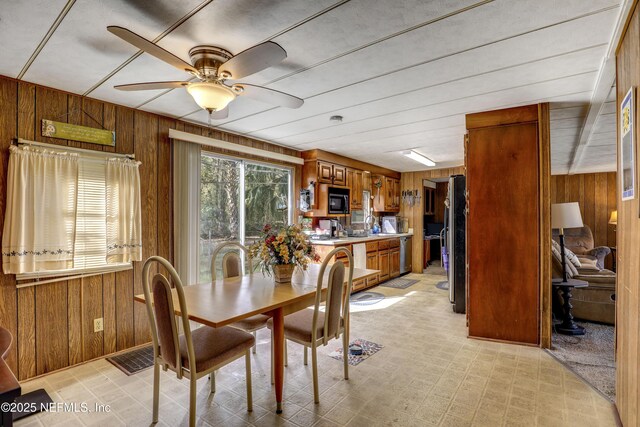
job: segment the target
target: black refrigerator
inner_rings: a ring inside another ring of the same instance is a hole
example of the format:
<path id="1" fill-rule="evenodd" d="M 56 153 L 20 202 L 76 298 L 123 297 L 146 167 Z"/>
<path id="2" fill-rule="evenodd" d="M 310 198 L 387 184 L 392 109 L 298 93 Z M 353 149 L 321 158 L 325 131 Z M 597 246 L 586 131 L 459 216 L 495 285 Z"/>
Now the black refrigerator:
<path id="1" fill-rule="evenodd" d="M 449 178 L 448 193 L 445 205 L 445 245 L 444 249 L 448 262 L 447 274 L 449 286 L 450 300 L 454 312 L 459 313 L 465 313 L 466 303 L 466 202 L 465 194 L 466 188 L 466 180 L 464 175 L 454 175 Z"/>

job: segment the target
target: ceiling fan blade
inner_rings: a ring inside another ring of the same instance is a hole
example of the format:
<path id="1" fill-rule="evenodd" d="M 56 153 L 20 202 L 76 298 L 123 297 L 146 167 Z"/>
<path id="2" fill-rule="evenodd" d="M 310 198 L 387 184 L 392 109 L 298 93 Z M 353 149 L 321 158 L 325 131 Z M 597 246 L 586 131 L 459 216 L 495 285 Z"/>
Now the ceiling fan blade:
<path id="1" fill-rule="evenodd" d="M 240 88 L 242 89 L 239 95 L 246 96 L 253 99 L 266 103 L 278 106 L 290 108 L 298 108 L 303 105 L 304 101 L 303 99 L 278 91 L 259 86 L 241 83 L 232 85 L 232 88 Z"/>
<path id="2" fill-rule="evenodd" d="M 265 42 L 241 52 L 221 65 L 218 72 L 226 72 L 230 74 L 232 79 L 239 79 L 253 74 L 282 62 L 287 56 L 286 51 L 276 43 L 272 42 Z"/>
<path id="3" fill-rule="evenodd" d="M 107 30 L 125 41 L 167 63 L 181 70 L 192 73 L 197 73 L 196 69 L 188 63 L 152 42 L 129 30 L 118 26 L 108 26 Z"/>
<path id="4" fill-rule="evenodd" d="M 223 109 L 218 111 L 215 111 L 211 113 L 210 118 L 216 120 L 220 120 L 228 118 L 229 108 L 228 106 Z"/>
<path id="5" fill-rule="evenodd" d="M 115 89 L 126 91 L 151 90 L 164 89 L 171 89 L 176 88 L 185 87 L 190 83 L 187 81 L 167 81 L 163 82 L 147 82 L 143 83 L 127 84 L 114 86 Z"/>

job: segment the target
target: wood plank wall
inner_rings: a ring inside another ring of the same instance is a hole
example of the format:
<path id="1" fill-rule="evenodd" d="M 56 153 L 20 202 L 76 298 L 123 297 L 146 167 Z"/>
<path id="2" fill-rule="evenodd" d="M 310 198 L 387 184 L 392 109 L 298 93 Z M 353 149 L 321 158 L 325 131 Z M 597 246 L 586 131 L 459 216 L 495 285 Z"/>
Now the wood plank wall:
<path id="1" fill-rule="evenodd" d="M 424 202 L 424 198 L 421 198 L 419 203 L 412 207 L 409 207 L 403 203 L 401 203 L 400 215 L 408 218 L 409 222 L 409 228 L 413 228 L 412 269 L 414 273 L 423 273 L 423 256 Z M 424 171 L 406 172 L 401 174 L 401 190 L 418 190 L 422 192 L 424 179 L 428 179 L 447 178 L 452 175 L 461 174 L 465 174 L 464 167 L 459 165 L 459 167 L 436 169 Z"/>
<path id="2" fill-rule="evenodd" d="M 617 184 L 615 171 L 607 173 L 598 173 L 567 175 L 552 175 L 551 180 L 551 203 L 579 202 L 584 224 L 590 227 L 594 236 L 594 242 L 596 246 L 603 246 L 616 247 L 616 226 L 607 224 L 612 211 L 616 210 L 617 202 Z M 612 255 L 606 258 L 606 267 L 611 269 L 613 262 Z"/>
<path id="3" fill-rule="evenodd" d="M 0 325 L 9 329 L 16 339 L 7 360 L 14 373 L 22 380 L 148 342 L 150 338 L 144 306 L 133 303 L 133 294 L 142 292 L 141 283 L 142 263 L 134 263 L 134 270 L 25 288 L 16 289 L 15 275 L 0 274 Z M 143 236 L 143 258 L 156 253 L 172 261 L 173 256 L 171 148 L 168 132 L 170 128 L 209 136 L 208 128 L 145 112 L 111 104 L 0 76 L 0 225 L 2 229 L 6 199 L 6 171 L 9 153 L 8 147 L 13 138 L 22 138 L 56 144 L 103 150 L 101 146 L 39 136 L 42 118 L 94 127 L 101 127 L 116 131 L 116 147 L 103 149 L 120 153 L 134 153 L 140 162 Z M 242 145 L 298 156 L 297 151 L 215 130 L 210 136 Z M 93 333 L 93 318 L 104 317 L 104 332 Z"/>
<path id="4" fill-rule="evenodd" d="M 637 98 L 640 85 L 640 10 L 636 2 L 629 21 L 616 53 L 617 80 L 616 85 L 618 118 L 620 113 L 620 104 L 630 87 L 636 88 L 634 111 L 634 133 L 636 158 L 635 175 L 636 197 L 632 200 L 622 202 L 618 193 L 617 255 L 616 328 L 617 337 L 616 358 L 617 365 L 616 378 L 616 403 L 623 426 L 640 426 L 640 417 L 638 411 L 640 407 L 640 395 L 638 388 L 640 377 L 639 365 L 640 361 L 639 343 L 640 287 L 640 222 L 639 215 L 640 185 L 640 169 L 637 162 L 637 156 L 640 134 L 637 127 L 640 123 Z M 618 173 L 622 170 L 618 162 Z"/>

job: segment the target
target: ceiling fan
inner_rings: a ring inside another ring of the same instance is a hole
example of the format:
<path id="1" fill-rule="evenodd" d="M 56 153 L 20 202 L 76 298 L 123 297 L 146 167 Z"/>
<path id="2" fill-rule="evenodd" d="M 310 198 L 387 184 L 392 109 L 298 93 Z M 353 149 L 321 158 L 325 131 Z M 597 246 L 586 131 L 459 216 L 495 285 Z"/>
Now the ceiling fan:
<path id="1" fill-rule="evenodd" d="M 117 85 L 116 89 L 127 91 L 185 88 L 199 106 L 209 112 L 210 118 L 223 119 L 228 116 L 228 105 L 238 96 L 244 96 L 273 105 L 290 108 L 298 108 L 304 104 L 302 99 L 279 91 L 245 83 L 230 83 L 229 81 L 243 78 L 279 63 L 287 57 L 286 51 L 275 42 L 266 42 L 252 47 L 235 55 L 217 46 L 203 45 L 196 46 L 189 50 L 189 54 L 192 64 L 188 63 L 152 42 L 129 30 L 118 26 L 108 26 L 107 30 L 125 41 L 167 63 L 194 76 L 198 81 L 171 81 L 151 82 Z"/>

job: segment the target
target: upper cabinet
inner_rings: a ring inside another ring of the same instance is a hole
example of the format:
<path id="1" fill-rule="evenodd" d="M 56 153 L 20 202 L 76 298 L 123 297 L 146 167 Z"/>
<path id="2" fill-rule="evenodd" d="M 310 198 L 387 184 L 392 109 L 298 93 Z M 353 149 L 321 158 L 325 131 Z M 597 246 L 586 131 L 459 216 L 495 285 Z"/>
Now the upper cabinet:
<path id="1" fill-rule="evenodd" d="M 314 201 L 312 199 L 312 209 L 304 213 L 305 216 L 317 216 L 324 217 L 333 216 L 328 214 L 328 187 L 341 187 L 349 189 L 350 201 L 350 210 L 364 209 L 363 191 L 369 191 L 372 197 L 381 194 L 382 206 L 374 199 L 374 212 L 400 212 L 400 173 L 384 168 L 319 150 L 310 150 L 302 152 L 305 163 L 302 169 L 301 187 L 307 188 L 311 183 L 315 183 Z M 390 184 L 384 185 L 384 189 L 379 189 L 371 184 L 375 177 L 382 177 L 383 183 L 387 178 Z M 388 188 L 390 192 L 388 195 L 384 193 Z"/>
<path id="2" fill-rule="evenodd" d="M 375 212 L 399 212 L 400 210 L 401 191 L 400 180 L 397 178 L 380 175 L 372 176 L 372 193 L 374 204 L 373 204 Z"/>
<path id="3" fill-rule="evenodd" d="M 337 165 L 322 161 L 317 161 L 317 182 L 322 183 L 331 184 L 337 186 L 347 186 L 346 167 L 339 165 Z"/>
<path id="4" fill-rule="evenodd" d="M 350 191 L 350 206 L 351 210 L 357 210 L 363 208 L 363 171 L 349 168 L 346 171 L 346 184 Z"/>

